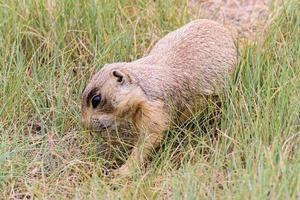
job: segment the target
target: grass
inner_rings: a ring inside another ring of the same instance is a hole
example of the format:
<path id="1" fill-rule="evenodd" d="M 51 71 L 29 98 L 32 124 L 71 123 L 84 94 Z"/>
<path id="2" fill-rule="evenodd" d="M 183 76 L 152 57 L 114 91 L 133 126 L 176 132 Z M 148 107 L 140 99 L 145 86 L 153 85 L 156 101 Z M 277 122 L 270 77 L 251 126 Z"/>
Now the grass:
<path id="1" fill-rule="evenodd" d="M 105 63 L 134 60 L 149 51 L 154 42 L 164 35 L 191 20 L 195 17 L 184 0 L 161 0 L 155 1 L 137 0 L 129 1 L 121 0 L 85 1 L 81 0 L 53 1 L 33 0 L 29 1 L 0 1 L 0 197 L 4 199 L 12 198 L 61 199 L 69 198 L 80 199 L 158 199 L 296 199 L 300 199 L 300 132 L 299 128 L 300 70 L 300 3 L 296 0 L 289 0 L 278 10 L 278 14 L 271 18 L 264 37 L 250 44 L 243 44 L 239 64 L 223 96 L 221 108 L 222 114 L 214 123 L 202 115 L 191 121 L 193 128 L 182 126 L 168 132 L 167 139 L 148 167 L 147 173 L 135 176 L 130 180 L 110 180 L 103 178 L 102 171 L 103 161 L 99 147 L 101 140 L 82 131 L 80 124 L 80 94 L 89 78 Z M 214 112 L 215 108 L 212 104 L 206 112 Z"/>

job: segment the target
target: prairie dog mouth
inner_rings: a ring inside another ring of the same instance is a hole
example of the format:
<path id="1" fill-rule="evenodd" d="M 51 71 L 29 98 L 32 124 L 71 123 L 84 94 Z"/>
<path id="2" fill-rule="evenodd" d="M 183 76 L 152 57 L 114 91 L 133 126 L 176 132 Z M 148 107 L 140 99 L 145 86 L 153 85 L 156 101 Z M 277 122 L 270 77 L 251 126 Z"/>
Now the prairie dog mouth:
<path id="1" fill-rule="evenodd" d="M 108 120 L 101 120 L 101 121 L 97 119 L 92 119 L 90 123 L 90 127 L 89 128 L 94 131 L 102 131 L 107 130 L 116 129 L 117 125 L 116 122 L 115 122 Z"/>

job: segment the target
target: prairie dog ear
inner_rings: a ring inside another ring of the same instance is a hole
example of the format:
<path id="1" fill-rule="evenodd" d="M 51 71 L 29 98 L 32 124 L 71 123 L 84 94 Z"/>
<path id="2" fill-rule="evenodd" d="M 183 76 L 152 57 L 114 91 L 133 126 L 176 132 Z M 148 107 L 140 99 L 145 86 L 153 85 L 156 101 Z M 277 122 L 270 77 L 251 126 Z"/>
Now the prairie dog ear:
<path id="1" fill-rule="evenodd" d="M 121 84 L 127 83 L 131 83 L 131 79 L 127 71 L 123 71 L 116 69 L 117 70 L 113 70 L 112 73 L 113 78 L 115 78 L 118 83 Z"/>

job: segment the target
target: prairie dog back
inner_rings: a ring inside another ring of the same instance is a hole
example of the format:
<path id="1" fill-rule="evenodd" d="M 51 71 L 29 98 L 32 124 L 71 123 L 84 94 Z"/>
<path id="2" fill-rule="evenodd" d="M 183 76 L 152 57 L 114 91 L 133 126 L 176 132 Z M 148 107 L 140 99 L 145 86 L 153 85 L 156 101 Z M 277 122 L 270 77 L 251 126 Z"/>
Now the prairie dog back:
<path id="1" fill-rule="evenodd" d="M 219 23 L 209 20 L 195 20 L 176 30 L 168 34 L 156 43 L 148 55 L 131 63 L 131 65 L 138 65 L 135 67 L 127 67 L 132 72 L 139 81 L 141 85 L 149 95 L 150 97 L 165 98 L 173 97 L 174 102 L 176 107 L 187 103 L 182 101 L 200 95 L 209 95 L 216 94 L 223 89 L 225 79 L 235 66 L 237 55 L 237 51 L 233 39 L 228 31 Z M 166 87 L 161 87 L 162 84 Z"/>

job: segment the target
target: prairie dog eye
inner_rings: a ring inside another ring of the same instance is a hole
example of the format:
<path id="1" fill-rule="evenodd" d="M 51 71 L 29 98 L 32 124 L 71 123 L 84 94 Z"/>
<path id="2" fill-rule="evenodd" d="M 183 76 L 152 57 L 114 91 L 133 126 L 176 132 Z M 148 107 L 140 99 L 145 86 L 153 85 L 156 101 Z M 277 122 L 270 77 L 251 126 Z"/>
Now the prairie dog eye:
<path id="1" fill-rule="evenodd" d="M 97 95 L 93 97 L 91 103 L 92 101 L 92 105 L 94 109 L 95 108 L 100 104 L 101 100 L 101 95 Z"/>

